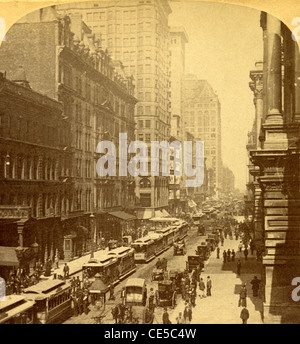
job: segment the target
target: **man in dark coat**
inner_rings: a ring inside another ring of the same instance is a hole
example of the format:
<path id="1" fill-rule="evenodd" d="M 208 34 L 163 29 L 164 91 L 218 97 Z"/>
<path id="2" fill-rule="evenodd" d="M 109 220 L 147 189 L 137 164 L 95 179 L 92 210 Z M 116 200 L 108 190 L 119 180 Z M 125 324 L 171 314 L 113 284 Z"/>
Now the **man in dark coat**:
<path id="1" fill-rule="evenodd" d="M 164 311 L 162 319 L 164 325 L 165 324 L 169 324 L 171 323 L 169 319 L 169 315 L 167 311 L 167 308 L 164 308 Z"/>
<path id="2" fill-rule="evenodd" d="M 258 296 L 258 292 L 260 284 L 260 280 L 256 277 L 258 276 L 254 276 L 254 279 L 251 281 L 253 293 L 253 297 L 257 297 Z"/>
<path id="3" fill-rule="evenodd" d="M 231 253 L 232 259 L 233 263 L 235 260 L 235 252 L 233 248 Z"/>
<path id="4" fill-rule="evenodd" d="M 210 276 L 208 276 L 207 279 L 206 288 L 207 286 L 207 296 L 211 296 L 212 282 L 210 278 Z"/>
<path id="5" fill-rule="evenodd" d="M 219 259 L 220 249 L 221 248 L 217 247 L 217 259 Z"/>
<path id="6" fill-rule="evenodd" d="M 248 254 L 248 250 L 246 247 L 244 251 L 245 260 L 247 261 Z"/>
<path id="7" fill-rule="evenodd" d="M 242 320 L 242 324 L 247 324 L 247 321 L 249 317 L 249 312 L 246 307 L 244 307 L 241 312 L 240 317 Z"/>
<path id="8" fill-rule="evenodd" d="M 63 269 L 64 274 L 64 278 L 69 278 L 69 267 L 66 262 Z"/>
<path id="9" fill-rule="evenodd" d="M 226 260 L 227 254 L 225 249 L 223 252 L 223 262 L 226 263 Z"/>
<path id="10" fill-rule="evenodd" d="M 227 261 L 230 262 L 231 258 L 231 252 L 229 248 L 227 251 Z"/>
<path id="11" fill-rule="evenodd" d="M 241 263 L 239 259 L 238 258 L 237 265 L 237 275 L 239 276 L 241 272 Z"/>

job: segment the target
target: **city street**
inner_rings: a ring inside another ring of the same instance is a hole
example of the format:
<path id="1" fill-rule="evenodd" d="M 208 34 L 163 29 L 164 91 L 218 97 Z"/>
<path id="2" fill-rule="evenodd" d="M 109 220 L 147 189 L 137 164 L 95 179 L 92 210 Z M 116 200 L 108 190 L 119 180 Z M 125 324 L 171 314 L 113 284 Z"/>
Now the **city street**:
<path id="1" fill-rule="evenodd" d="M 192 324 L 211 324 L 215 323 L 224 324 L 237 324 L 242 322 L 240 318 L 241 308 L 238 307 L 239 291 L 242 283 L 247 283 L 248 296 L 247 299 L 247 306 L 250 316 L 248 323 L 255 324 L 262 324 L 261 312 L 262 308 L 262 302 L 260 297 L 253 298 L 250 281 L 256 276 L 260 279 L 259 265 L 256 261 L 255 256 L 250 255 L 246 263 L 243 256 L 242 263 L 241 276 L 236 277 L 236 262 L 232 262 L 224 264 L 222 259 L 216 259 L 216 251 L 214 251 L 208 260 L 201 276 L 205 282 L 208 275 L 212 280 L 212 296 L 201 299 L 197 296 L 195 308 L 193 310 Z M 168 270 L 173 270 L 183 271 L 186 264 L 187 255 L 192 255 L 194 254 L 200 238 L 195 231 L 191 231 L 186 239 L 187 253 L 185 256 L 173 256 L 173 249 L 171 248 L 159 257 L 168 259 Z M 138 265 L 136 272 L 128 278 L 138 277 L 146 279 L 148 292 L 152 286 L 156 291 L 158 281 L 151 282 L 151 274 L 156 262 L 156 259 L 148 264 Z M 113 306 L 120 302 L 120 292 L 127 280 L 123 280 L 115 289 L 116 300 L 107 302 L 104 313 L 103 323 L 109 324 L 113 324 L 114 322 L 111 312 Z M 72 317 L 65 321 L 66 324 L 90 324 L 94 323 L 93 317 L 99 315 L 99 311 L 97 311 L 90 305 L 90 312 L 76 317 Z M 177 295 L 177 304 L 174 309 L 168 308 L 170 319 L 174 325 L 179 312 L 184 312 L 184 302 L 181 295 Z M 222 257 L 223 250 L 232 249 L 238 252 L 238 245 L 239 241 L 227 239 L 225 239 L 224 246 L 221 246 L 220 257 Z M 154 323 L 161 324 L 162 322 L 163 307 L 156 307 L 154 317 Z"/>

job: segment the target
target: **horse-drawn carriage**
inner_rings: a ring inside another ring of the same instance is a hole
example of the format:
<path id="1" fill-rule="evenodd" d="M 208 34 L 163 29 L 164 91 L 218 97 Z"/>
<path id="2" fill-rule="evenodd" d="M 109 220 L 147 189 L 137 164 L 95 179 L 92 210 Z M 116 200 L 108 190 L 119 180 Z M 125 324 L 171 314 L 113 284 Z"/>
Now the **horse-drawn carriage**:
<path id="1" fill-rule="evenodd" d="M 117 305 L 113 312 L 113 316 L 116 316 L 116 313 L 119 317 L 119 323 L 128 324 L 152 324 L 154 318 L 153 311 L 146 307 L 147 295 L 146 283 L 144 279 L 138 278 L 133 278 L 128 280 L 125 286 L 125 293 L 124 304 Z"/>
<path id="2" fill-rule="evenodd" d="M 158 284 L 158 289 L 156 292 L 156 305 L 159 306 L 169 306 L 173 308 L 175 307 L 176 303 L 176 288 L 172 280 L 164 280 L 164 281 L 160 281 Z"/>
<path id="3" fill-rule="evenodd" d="M 203 261 L 207 260 L 209 257 L 210 253 L 210 249 L 207 243 L 208 242 L 201 242 L 201 244 L 197 246 L 196 255 L 200 256 Z"/>
<path id="4" fill-rule="evenodd" d="M 184 273 L 183 272 L 179 272 L 175 270 L 171 270 L 168 275 L 168 279 L 172 281 L 173 283 L 174 288 L 177 293 L 181 293 L 181 281 Z"/>
<path id="5" fill-rule="evenodd" d="M 167 272 L 167 259 L 163 258 L 161 261 L 159 258 L 152 272 L 152 276 L 151 277 L 152 281 L 157 281 L 162 280 L 164 279 Z"/>
<path id="6" fill-rule="evenodd" d="M 196 256 L 188 256 L 187 262 L 186 263 L 186 267 L 188 272 L 192 272 L 194 269 L 197 270 L 203 271 L 204 265 L 204 260 L 198 255 L 194 255 Z"/>
<path id="7" fill-rule="evenodd" d="M 186 253 L 186 249 L 184 240 L 180 240 L 182 241 L 174 242 L 173 246 L 174 248 L 174 256 L 177 255 L 185 255 Z"/>

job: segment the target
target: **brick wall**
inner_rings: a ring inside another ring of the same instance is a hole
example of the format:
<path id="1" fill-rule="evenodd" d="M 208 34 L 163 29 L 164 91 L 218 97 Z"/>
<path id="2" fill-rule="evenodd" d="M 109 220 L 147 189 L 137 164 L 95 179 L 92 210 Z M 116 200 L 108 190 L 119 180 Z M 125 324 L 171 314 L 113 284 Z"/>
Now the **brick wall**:
<path id="1" fill-rule="evenodd" d="M 55 85 L 55 57 L 56 51 L 55 42 L 57 22 L 46 22 L 44 23 L 26 23 L 14 24 L 8 32 L 6 36 L 6 41 L 2 43 L 0 50 L 0 70 L 5 70 L 7 79 L 12 79 L 13 73 L 19 66 L 23 66 L 27 79 L 30 83 L 31 88 L 52 98 L 56 98 Z"/>

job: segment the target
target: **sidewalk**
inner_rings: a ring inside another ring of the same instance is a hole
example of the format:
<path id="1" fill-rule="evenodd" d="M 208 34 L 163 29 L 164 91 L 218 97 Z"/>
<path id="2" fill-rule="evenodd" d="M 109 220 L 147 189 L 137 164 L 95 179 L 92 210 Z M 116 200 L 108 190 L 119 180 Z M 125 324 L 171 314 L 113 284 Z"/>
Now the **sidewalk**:
<path id="1" fill-rule="evenodd" d="M 66 262 L 69 267 L 69 276 L 71 276 L 81 271 L 82 269 L 82 265 L 90 260 L 90 253 L 68 262 Z M 54 274 L 64 276 L 63 267 L 64 269 L 65 261 L 60 260 L 59 266 L 58 270 L 54 264 L 53 265 L 51 272 L 51 276 L 47 276 L 41 275 L 41 279 L 48 279 L 52 278 Z M 99 250 L 94 252 L 94 258 L 96 259 L 102 256 L 108 252 L 108 246 L 107 248 Z"/>
<path id="2" fill-rule="evenodd" d="M 243 307 L 238 307 L 239 293 L 242 284 L 246 282 L 247 288 L 247 306 L 250 316 L 248 320 L 248 324 L 263 324 L 261 315 L 262 307 L 262 301 L 260 297 L 253 297 L 251 281 L 255 275 L 260 279 L 260 265 L 256 262 L 255 255 L 249 254 L 247 262 L 244 258 L 241 258 L 242 267 L 240 276 L 236 276 L 236 261 L 223 264 L 222 254 L 223 250 L 234 249 L 237 253 L 239 241 L 226 239 L 223 246 L 220 247 L 220 259 L 216 259 L 216 249 L 212 254 L 207 263 L 201 276 L 206 284 L 207 275 L 211 277 L 212 283 L 212 296 L 200 300 L 199 293 L 199 289 L 197 286 L 197 294 L 196 305 L 193 310 L 192 324 L 241 324 L 240 313 Z M 170 318 L 171 322 L 176 324 L 176 318 L 179 312 L 184 311 L 184 303 L 180 296 L 178 298 L 178 304 L 175 311 Z"/>

